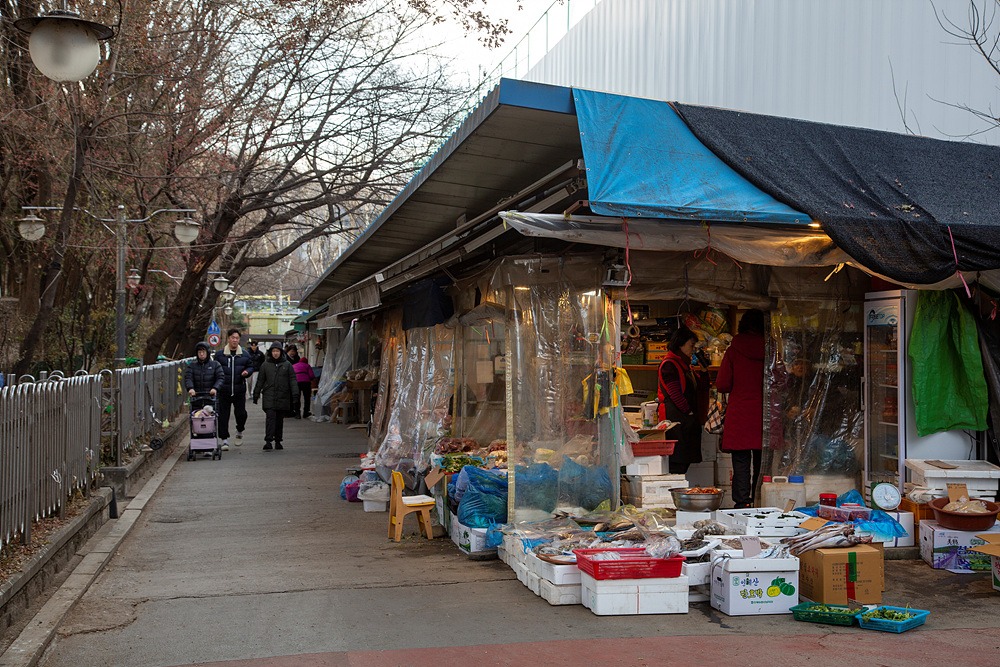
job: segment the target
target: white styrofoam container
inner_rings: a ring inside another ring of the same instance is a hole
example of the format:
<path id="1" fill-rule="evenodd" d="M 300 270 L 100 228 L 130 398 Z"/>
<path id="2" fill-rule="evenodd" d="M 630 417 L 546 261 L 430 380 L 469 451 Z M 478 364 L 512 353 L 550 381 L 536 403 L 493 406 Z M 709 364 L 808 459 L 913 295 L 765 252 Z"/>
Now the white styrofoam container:
<path id="1" fill-rule="evenodd" d="M 688 599 L 689 603 L 706 602 L 710 602 L 711 592 L 710 585 L 704 584 L 705 585 L 690 586 L 689 589 Z"/>
<path id="2" fill-rule="evenodd" d="M 541 578 L 529 569 L 526 575 L 526 580 L 525 584 L 527 588 L 537 595 L 540 595 L 540 584 Z"/>
<path id="3" fill-rule="evenodd" d="M 389 503 L 386 501 L 377 501 L 363 500 L 363 510 L 366 512 L 387 512 Z"/>
<path id="4" fill-rule="evenodd" d="M 905 459 L 905 466 L 910 472 L 911 481 L 919 486 L 934 488 L 947 488 L 947 483 L 966 483 L 970 488 L 995 489 L 1000 488 L 1000 467 L 986 461 L 976 460 L 972 461 L 952 460 L 943 462 L 958 466 L 954 469 L 942 469 L 927 463 L 925 459 Z"/>
<path id="5" fill-rule="evenodd" d="M 542 560 L 532 553 L 526 554 L 526 562 L 529 566 L 529 570 L 536 574 L 541 578 L 550 582 L 556 585 L 580 585 L 580 571 L 575 564 L 558 565 Z"/>
<path id="6" fill-rule="evenodd" d="M 711 562 L 695 563 L 690 564 L 686 562 L 682 565 L 681 573 L 688 578 L 689 586 L 692 587 L 709 584 L 711 573 Z"/>
<path id="7" fill-rule="evenodd" d="M 527 576 L 529 571 L 525 564 L 516 561 L 512 563 L 511 568 L 514 572 L 519 582 L 526 586 L 528 581 Z"/>
<path id="8" fill-rule="evenodd" d="M 711 579 L 711 606 L 728 615 L 786 614 L 799 600 L 798 590 L 799 559 L 794 557 L 765 559 L 761 558 L 736 559 L 719 557 L 713 560 Z M 778 591 L 777 595 L 771 595 L 773 588 L 771 582 L 778 578 L 782 578 L 793 587 L 791 595 Z"/>
<path id="9" fill-rule="evenodd" d="M 625 466 L 625 475 L 640 476 L 660 475 L 664 473 L 665 469 L 664 461 L 666 457 L 660 456 L 644 456 L 635 458 L 633 463 Z"/>
<path id="10" fill-rule="evenodd" d="M 914 538 L 915 530 L 914 517 L 913 513 L 904 511 L 887 511 L 886 513 L 900 523 L 908 535 L 905 537 L 898 537 L 891 540 L 880 541 L 886 547 L 912 547 L 915 545 Z"/>
<path id="11" fill-rule="evenodd" d="M 677 510 L 676 515 L 676 526 L 692 526 L 695 522 L 705 520 L 711 520 L 713 517 L 713 513 L 709 511 L 701 512 L 694 512 L 681 510 Z"/>
<path id="12" fill-rule="evenodd" d="M 501 545 L 497 550 L 498 559 L 505 564 L 508 564 L 508 556 L 506 551 Z"/>
<path id="13" fill-rule="evenodd" d="M 715 514 L 718 522 L 733 529 L 734 533 L 767 537 L 776 537 L 791 536 L 807 532 L 798 526 L 810 517 L 800 512 L 791 511 L 787 513 L 778 508 L 750 508 L 748 509 L 718 510 Z"/>
<path id="14" fill-rule="evenodd" d="M 540 581 L 540 590 L 539 595 L 551 605 L 555 606 L 566 605 L 577 605 L 582 603 L 582 586 L 578 584 L 557 585 L 543 578 Z"/>
<path id="15" fill-rule="evenodd" d="M 640 579 L 596 580 L 585 573 L 581 573 L 581 602 L 596 615 L 624 615 L 688 613 L 688 581 L 686 577 Z"/>

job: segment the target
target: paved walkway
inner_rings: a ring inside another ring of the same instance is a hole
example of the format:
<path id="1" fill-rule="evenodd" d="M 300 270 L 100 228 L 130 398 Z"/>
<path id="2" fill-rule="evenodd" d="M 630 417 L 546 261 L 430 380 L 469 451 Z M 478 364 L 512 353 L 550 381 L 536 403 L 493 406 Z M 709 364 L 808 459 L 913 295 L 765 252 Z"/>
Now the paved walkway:
<path id="1" fill-rule="evenodd" d="M 216 460 L 185 461 L 179 452 L 164 469 L 155 495 L 148 489 L 127 508 L 133 528 L 114 522 L 92 547 L 103 550 L 116 535 L 120 546 L 101 557 L 111 560 L 95 579 L 93 571 L 73 573 L 79 587 L 53 597 L 72 608 L 61 620 L 53 643 L 38 663 L 46 667 L 88 666 L 169 667 L 194 664 L 257 667 L 301 667 L 457 664 L 496 665 L 701 664 L 780 665 L 918 665 L 945 662 L 967 666 L 996 665 L 998 597 L 984 575 L 962 576 L 931 570 L 921 562 L 888 562 L 886 600 L 933 610 L 928 626 L 899 636 L 793 622 L 788 616 L 726 617 L 698 603 L 685 616 L 597 617 L 581 606 L 552 607 L 525 589 L 502 563 L 468 561 L 449 540 L 417 538 L 415 521 L 407 524 L 407 536 L 399 545 L 385 539 L 386 513 L 367 513 L 337 496 L 345 467 L 367 448 L 363 432 L 325 423 L 289 419 L 284 452 L 262 452 L 263 414 L 252 407 L 246 443 Z M 34 663 L 6 653 L 0 667 L 22 667 Z M 36 618 L 25 632 L 43 635 L 45 618 Z"/>

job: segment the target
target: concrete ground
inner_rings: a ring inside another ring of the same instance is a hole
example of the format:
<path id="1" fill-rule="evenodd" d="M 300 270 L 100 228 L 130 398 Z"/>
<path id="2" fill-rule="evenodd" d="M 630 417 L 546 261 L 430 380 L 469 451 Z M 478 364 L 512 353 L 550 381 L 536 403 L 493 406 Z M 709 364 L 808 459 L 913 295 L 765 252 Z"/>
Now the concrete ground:
<path id="1" fill-rule="evenodd" d="M 946 662 L 962 666 L 997 665 L 999 593 L 993 591 L 986 575 L 959 575 L 933 570 L 920 561 L 888 561 L 886 602 L 932 610 L 927 626 L 899 635 L 795 622 L 790 616 L 727 617 L 709 608 L 707 603 L 692 604 L 687 615 L 599 617 L 580 606 L 553 607 L 529 592 L 500 561 L 470 562 L 447 538 L 428 541 L 416 535 L 416 521 L 408 518 L 406 538 L 398 545 L 386 539 L 386 513 L 364 513 L 360 505 L 341 500 L 337 489 L 346 469 L 366 448 L 365 432 L 313 421 L 287 420 L 284 452 L 262 452 L 263 413 L 251 405 L 246 443 L 215 461 L 178 459 L 153 496 L 147 500 L 110 562 L 59 625 L 55 639 L 39 663 L 46 667 L 96 666 L 161 667 L 198 664 L 263 667 L 358 665 L 436 665 L 475 662 L 481 665 L 717 664 L 764 665 L 929 665 Z"/>

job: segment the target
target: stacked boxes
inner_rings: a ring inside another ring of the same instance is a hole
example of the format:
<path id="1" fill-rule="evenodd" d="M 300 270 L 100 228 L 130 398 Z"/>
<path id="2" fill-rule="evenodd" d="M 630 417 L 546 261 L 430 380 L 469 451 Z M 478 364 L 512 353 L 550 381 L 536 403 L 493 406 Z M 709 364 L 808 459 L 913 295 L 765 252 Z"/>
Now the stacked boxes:
<path id="1" fill-rule="evenodd" d="M 923 459 L 906 459 L 905 464 L 910 473 L 911 481 L 918 486 L 929 489 L 938 497 L 948 496 L 947 483 L 964 483 L 971 497 L 985 498 L 991 500 L 995 499 L 1000 488 L 1000 467 L 986 461 L 947 461 L 943 462 L 957 467 L 948 469 L 940 468 Z"/>
<path id="2" fill-rule="evenodd" d="M 808 531 L 799 527 L 801 523 L 810 517 L 802 513 L 793 511 L 785 512 L 777 508 L 753 508 L 737 510 L 717 510 L 715 519 L 720 523 L 733 529 L 732 533 L 741 534 L 774 537 L 794 536 Z"/>
<path id="3" fill-rule="evenodd" d="M 543 561 L 532 553 L 526 553 L 519 538 L 504 534 L 503 543 L 498 549 L 498 555 L 515 573 L 521 582 L 534 593 L 553 605 L 581 604 L 581 585 L 580 572 L 576 565 L 556 565 Z"/>
<path id="4" fill-rule="evenodd" d="M 936 569 L 944 569 L 961 572 L 991 572 L 990 556 L 973 550 L 973 547 L 986 545 L 986 540 L 978 535 L 1000 534 L 1000 524 L 995 524 L 990 530 L 970 531 L 959 531 L 942 528 L 937 522 L 924 520 L 920 522 L 920 551 L 922 559 Z"/>
<path id="5" fill-rule="evenodd" d="M 637 507 L 650 508 L 675 508 L 670 490 L 676 488 L 687 488 L 688 482 L 684 475 L 626 475 L 622 477 L 621 492 L 623 502 Z"/>
<path id="6" fill-rule="evenodd" d="M 582 604 L 597 615 L 675 614 L 688 612 L 688 602 L 689 586 L 687 577 L 683 575 L 671 578 L 621 579 L 598 580 L 581 571 Z"/>

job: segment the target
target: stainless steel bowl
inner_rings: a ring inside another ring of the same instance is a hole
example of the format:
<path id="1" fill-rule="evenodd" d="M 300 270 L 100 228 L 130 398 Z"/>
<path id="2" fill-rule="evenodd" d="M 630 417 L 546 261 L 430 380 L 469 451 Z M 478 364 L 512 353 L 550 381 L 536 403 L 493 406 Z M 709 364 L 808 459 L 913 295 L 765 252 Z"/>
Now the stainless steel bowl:
<path id="1" fill-rule="evenodd" d="M 719 509 L 723 500 L 723 493 L 709 494 L 695 494 L 685 493 L 689 489 L 683 488 L 670 490 L 677 509 L 685 511 L 713 511 Z"/>

